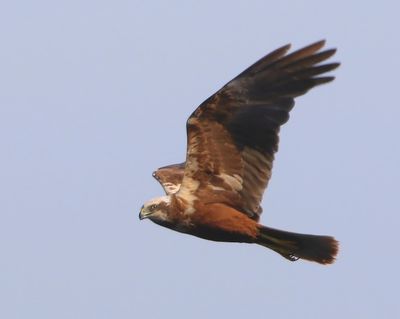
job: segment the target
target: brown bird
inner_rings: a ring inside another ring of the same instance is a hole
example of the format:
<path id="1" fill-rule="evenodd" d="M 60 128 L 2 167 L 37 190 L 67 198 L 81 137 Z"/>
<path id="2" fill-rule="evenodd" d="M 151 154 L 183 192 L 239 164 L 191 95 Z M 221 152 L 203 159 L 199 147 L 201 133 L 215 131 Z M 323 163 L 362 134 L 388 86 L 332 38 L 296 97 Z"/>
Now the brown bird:
<path id="1" fill-rule="evenodd" d="M 338 250 L 338 243 L 333 237 L 294 233 L 266 227 L 258 223 L 262 210 L 260 205 L 263 194 L 270 178 L 275 153 L 278 148 L 280 126 L 288 120 L 290 111 L 294 105 L 294 98 L 304 94 L 313 87 L 332 81 L 334 77 L 321 75 L 338 67 L 339 63 L 319 64 L 335 54 L 335 49 L 320 51 L 326 41 L 320 41 L 287 55 L 290 45 L 283 46 L 264 57 L 237 76 L 199 106 L 187 120 L 187 149 L 186 162 L 161 168 L 152 174 L 164 188 L 166 195 L 149 201 L 141 208 L 139 219 L 147 218 L 160 225 L 177 231 L 213 241 L 254 243 L 270 248 L 289 260 L 294 261 L 299 258 L 324 264 L 333 263 Z"/>

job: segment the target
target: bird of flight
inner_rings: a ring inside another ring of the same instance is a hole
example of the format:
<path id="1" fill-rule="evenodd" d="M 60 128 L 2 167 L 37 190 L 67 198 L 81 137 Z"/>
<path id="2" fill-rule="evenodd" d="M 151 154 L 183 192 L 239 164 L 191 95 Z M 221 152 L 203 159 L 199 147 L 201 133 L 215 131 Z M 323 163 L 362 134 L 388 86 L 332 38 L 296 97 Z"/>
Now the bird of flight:
<path id="1" fill-rule="evenodd" d="M 322 63 L 335 53 L 335 49 L 321 50 L 326 42 L 320 41 L 287 55 L 290 45 L 283 46 L 265 56 L 244 71 L 201 104 L 191 115 L 187 121 L 187 147 L 186 162 L 167 166 L 156 170 L 153 174 L 165 190 L 166 195 L 146 202 L 141 209 L 139 219 L 147 218 L 160 225 L 177 231 L 213 241 L 255 243 L 271 249 L 292 262 L 300 258 L 322 264 L 333 264 L 338 250 L 338 243 L 333 237 L 327 236 L 294 233 L 267 227 L 258 223 L 262 210 L 260 204 L 271 174 L 274 155 L 278 148 L 280 126 L 287 122 L 296 97 L 304 94 L 313 87 L 332 81 L 335 77 L 323 75 L 338 67 L 340 63 Z"/>

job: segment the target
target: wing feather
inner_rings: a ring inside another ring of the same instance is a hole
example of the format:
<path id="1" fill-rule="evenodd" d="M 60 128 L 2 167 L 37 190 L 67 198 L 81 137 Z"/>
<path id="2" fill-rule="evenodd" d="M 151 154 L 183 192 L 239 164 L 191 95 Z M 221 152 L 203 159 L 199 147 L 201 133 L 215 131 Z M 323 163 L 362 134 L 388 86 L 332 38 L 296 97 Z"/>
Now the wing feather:
<path id="1" fill-rule="evenodd" d="M 294 105 L 294 98 L 304 94 L 315 86 L 332 81 L 334 77 L 321 75 L 338 67 L 339 63 L 318 64 L 329 58 L 335 53 L 335 49 L 320 51 L 326 41 L 320 41 L 287 55 L 290 45 L 284 46 L 267 55 L 248 68 L 200 105 L 187 120 L 187 132 L 188 138 L 186 163 L 181 186 L 176 196 L 193 204 L 193 200 L 200 200 L 205 203 L 220 202 L 230 206 L 257 220 L 261 212 L 260 202 L 271 175 L 274 154 L 278 149 L 279 129 L 289 118 L 289 113 Z M 190 200 L 186 199 L 190 193 Z"/>
<path id="2" fill-rule="evenodd" d="M 185 166 L 185 162 L 177 164 L 174 164 L 162 167 L 153 172 L 152 176 L 160 183 L 164 190 L 167 195 L 173 194 L 177 192 L 181 185 L 184 173 Z"/>

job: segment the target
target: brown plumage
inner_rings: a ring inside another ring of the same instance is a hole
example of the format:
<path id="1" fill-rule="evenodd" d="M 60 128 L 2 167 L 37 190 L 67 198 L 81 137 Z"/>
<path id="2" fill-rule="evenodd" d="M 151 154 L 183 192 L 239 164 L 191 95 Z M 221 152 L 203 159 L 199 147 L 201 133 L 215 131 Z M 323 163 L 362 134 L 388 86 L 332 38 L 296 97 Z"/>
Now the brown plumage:
<path id="1" fill-rule="evenodd" d="M 180 164 L 175 164 L 163 167 L 160 168 L 153 172 L 153 177 L 161 184 L 167 195 L 175 193 L 179 188 L 181 184 L 183 177 L 184 173 L 185 163 L 178 163 Z"/>
<path id="2" fill-rule="evenodd" d="M 335 54 L 335 49 L 319 51 L 324 45 L 324 41 L 320 41 L 293 53 L 286 54 L 290 46 L 286 45 L 265 56 L 236 77 L 204 102 L 192 113 L 187 122 L 187 154 L 185 163 L 171 165 L 159 169 L 152 174 L 162 185 L 167 195 L 147 202 L 141 209 L 140 218 L 148 218 L 158 224 L 181 232 L 216 241 L 255 243 L 272 249 L 288 259 L 293 261 L 300 258 L 324 264 L 332 263 L 338 250 L 338 242 L 332 237 L 292 233 L 267 227 L 258 223 L 262 209 L 260 205 L 263 194 L 270 178 L 275 153 L 278 148 L 278 135 L 280 126 L 288 120 L 290 111 L 294 105 L 294 98 L 303 94 L 315 86 L 332 81 L 334 77 L 320 75 L 338 67 L 338 63 L 319 64 Z"/>

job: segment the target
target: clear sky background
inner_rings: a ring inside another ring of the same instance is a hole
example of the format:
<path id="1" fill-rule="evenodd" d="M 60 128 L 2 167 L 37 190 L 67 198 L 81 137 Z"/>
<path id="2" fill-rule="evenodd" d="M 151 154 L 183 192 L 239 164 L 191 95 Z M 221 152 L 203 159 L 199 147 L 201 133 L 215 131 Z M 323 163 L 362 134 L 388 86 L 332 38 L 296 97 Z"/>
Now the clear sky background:
<path id="1" fill-rule="evenodd" d="M 395 318 L 400 316 L 399 295 L 399 186 L 400 174 L 399 35 L 399 1 L 102 1 L 3 1 L 0 10 L 0 318 L 22 318 L 151 318 Z M 260 57 L 279 46 L 290 42 L 297 48 L 324 38 L 339 51 L 332 61 L 341 61 L 335 82 L 315 89 L 299 99 L 289 122 L 282 129 L 280 146 L 270 186 L 264 198 L 262 222 L 270 226 L 300 232 L 334 235 L 342 244 L 336 264 L 326 267 L 302 261 L 290 263 L 272 251 L 253 245 L 214 243 L 164 229 L 150 222 L 138 220 L 139 210 L 144 201 L 163 193 L 151 174 L 155 168 L 184 160 L 186 146 L 185 121 L 196 106 Z"/>

